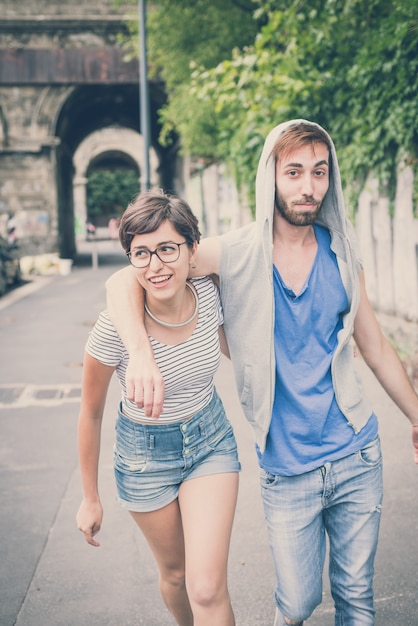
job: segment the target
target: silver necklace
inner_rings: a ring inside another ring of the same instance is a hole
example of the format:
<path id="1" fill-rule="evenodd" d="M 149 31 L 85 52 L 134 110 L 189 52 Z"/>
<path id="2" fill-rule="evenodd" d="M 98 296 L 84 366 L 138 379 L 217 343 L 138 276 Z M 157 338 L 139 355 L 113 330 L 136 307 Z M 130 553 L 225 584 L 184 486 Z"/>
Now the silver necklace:
<path id="1" fill-rule="evenodd" d="M 198 313 L 199 308 L 198 305 L 198 296 L 195 290 L 190 283 L 186 282 L 186 287 L 188 287 L 192 293 L 194 297 L 195 301 L 195 308 L 191 316 L 186 320 L 182 322 L 178 323 L 172 323 L 164 321 L 155 316 L 150 310 L 145 299 L 144 306 L 145 310 L 149 317 L 157 323 L 165 327 L 170 328 L 178 328 L 186 326 L 194 320 Z"/>

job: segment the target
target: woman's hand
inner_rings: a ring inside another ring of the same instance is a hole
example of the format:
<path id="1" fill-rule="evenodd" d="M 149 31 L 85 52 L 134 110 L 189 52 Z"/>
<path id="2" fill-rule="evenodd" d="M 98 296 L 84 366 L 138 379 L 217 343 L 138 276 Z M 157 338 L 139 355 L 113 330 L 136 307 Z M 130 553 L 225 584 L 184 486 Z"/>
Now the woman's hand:
<path id="1" fill-rule="evenodd" d="M 86 541 L 92 546 L 99 547 L 100 543 L 94 540 L 94 536 L 100 531 L 103 515 L 103 511 L 100 499 L 93 502 L 83 499 L 76 517 L 77 525 L 79 530 L 84 533 Z"/>

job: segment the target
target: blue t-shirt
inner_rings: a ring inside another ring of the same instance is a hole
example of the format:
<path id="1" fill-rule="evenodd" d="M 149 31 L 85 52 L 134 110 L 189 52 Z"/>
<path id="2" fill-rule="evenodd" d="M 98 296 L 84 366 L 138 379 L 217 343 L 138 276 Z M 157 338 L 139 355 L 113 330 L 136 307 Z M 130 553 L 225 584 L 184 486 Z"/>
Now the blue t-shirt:
<path id="1" fill-rule="evenodd" d="M 264 453 L 258 451 L 260 466 L 273 474 L 289 476 L 301 474 L 358 451 L 377 435 L 377 417 L 373 414 L 363 429 L 356 434 L 338 407 L 332 383 L 331 370 L 332 357 L 338 342 L 338 333 L 342 326 L 342 318 L 349 305 L 341 279 L 335 255 L 330 248 L 330 235 L 326 229 L 315 225 L 318 249 L 311 271 L 300 293 L 296 294 L 285 285 L 276 267 L 273 268 L 275 307 L 275 326 L 274 331 L 276 371 L 275 396 L 270 427 Z"/>

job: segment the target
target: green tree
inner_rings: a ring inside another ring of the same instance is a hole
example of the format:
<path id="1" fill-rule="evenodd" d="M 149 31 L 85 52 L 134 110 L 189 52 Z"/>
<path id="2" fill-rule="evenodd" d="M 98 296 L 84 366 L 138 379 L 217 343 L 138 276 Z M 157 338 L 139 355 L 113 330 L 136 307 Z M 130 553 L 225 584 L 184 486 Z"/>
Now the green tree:
<path id="1" fill-rule="evenodd" d="M 149 8 L 147 21 L 148 35 L 148 55 L 151 73 L 162 78 L 169 93 L 176 90 L 180 84 L 184 84 L 189 81 L 193 65 L 208 68 L 214 67 L 230 55 L 234 47 L 242 47 L 252 42 L 257 32 L 257 25 L 253 18 L 254 4 L 252 0 L 158 0 L 148 4 Z"/>
<path id="2" fill-rule="evenodd" d="M 287 119 L 303 117 L 318 122 L 330 131 L 337 146 L 344 183 L 352 187 L 374 171 L 392 195 L 396 165 L 405 154 L 416 169 L 418 153 L 418 0 L 297 0 L 247 1 L 242 9 L 240 3 L 202 0 L 196 2 L 161 0 L 154 3 L 149 13 L 149 53 L 152 69 L 162 77 L 167 86 L 168 104 L 160 111 L 163 128 L 161 140 L 168 142 L 174 129 L 180 135 L 184 151 L 211 161 L 226 161 L 240 188 L 249 188 L 251 204 L 257 163 L 264 138 L 273 125 Z"/>
<path id="3" fill-rule="evenodd" d="M 252 17 L 258 0 L 156 0 L 147 4 L 147 47 L 149 71 L 149 76 L 160 78 L 164 83 L 167 96 L 167 103 L 160 111 L 163 127 L 161 142 L 167 144 L 171 141 L 173 130 L 180 135 L 184 147 L 188 150 L 192 142 L 187 137 L 204 133 L 204 140 L 200 142 L 199 156 L 210 159 L 215 155 L 217 139 L 214 131 L 216 115 L 212 107 L 194 99 L 190 91 L 191 77 L 196 68 L 203 70 L 215 67 L 225 59 L 229 58 L 235 48 L 243 48 L 253 42 L 258 30 L 258 24 Z M 136 13 L 129 25 L 133 36 L 122 43 L 131 54 L 135 45 L 135 55 L 138 55 L 138 21 Z M 135 0 L 129 0 L 132 4 L 136 4 Z"/>
<path id="4" fill-rule="evenodd" d="M 121 168 L 112 170 L 100 169 L 94 170 L 88 175 L 87 192 L 87 207 L 88 217 L 94 221 L 100 221 L 100 217 L 106 223 L 108 218 L 119 215 L 123 212 L 128 204 L 139 191 L 138 175 L 135 171 Z"/>
<path id="5" fill-rule="evenodd" d="M 252 191 L 258 158 L 264 137 L 273 124 L 292 118 L 304 117 L 319 122 L 330 131 L 337 145 L 340 156 L 344 183 L 352 185 L 373 170 L 393 194 L 393 178 L 400 155 L 407 154 L 416 165 L 418 117 L 418 63 L 417 4 L 408 0 L 371 0 L 367 3 L 357 0 L 321 0 L 305 2 L 298 0 L 289 3 L 279 2 L 263 3 L 256 17 L 263 17 L 263 25 L 252 46 L 234 52 L 231 59 L 224 60 L 216 69 L 196 71 L 192 77 L 191 93 L 195 96 L 195 107 L 212 110 L 212 128 L 208 131 L 216 137 L 214 157 L 229 161 L 238 183 L 249 182 Z M 184 133 L 188 151 L 199 154 L 203 148 L 199 143 L 199 135 L 206 142 L 205 134 L 191 127 Z M 188 111 L 186 116 L 193 117 L 195 126 L 199 119 L 197 112 Z"/>

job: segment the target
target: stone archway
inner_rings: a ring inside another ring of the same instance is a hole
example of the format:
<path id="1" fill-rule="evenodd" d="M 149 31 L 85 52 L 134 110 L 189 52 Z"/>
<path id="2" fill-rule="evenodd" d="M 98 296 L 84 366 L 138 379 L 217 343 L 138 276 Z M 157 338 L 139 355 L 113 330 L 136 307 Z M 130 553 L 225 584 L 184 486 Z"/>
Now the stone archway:
<path id="1" fill-rule="evenodd" d="M 57 180 L 57 207 L 59 246 L 61 257 L 73 259 L 76 252 L 74 198 L 74 177 L 76 165 L 74 161 L 75 154 L 84 141 L 92 142 L 86 144 L 84 166 L 79 168 L 77 172 L 78 202 L 82 202 L 82 197 L 88 163 L 96 156 L 96 162 L 104 151 L 126 153 L 129 149 L 134 155 L 134 161 L 139 172 L 144 169 L 140 164 L 143 157 L 142 142 L 139 125 L 139 93 L 136 85 L 79 85 L 68 97 L 60 109 L 56 124 L 55 133 L 57 144 L 55 151 L 55 164 Z M 159 144 L 158 103 L 155 99 L 155 89 L 150 89 L 151 105 L 151 133 L 150 166 L 152 161 L 152 173 L 153 185 L 158 171 L 158 180 L 157 184 L 167 189 L 173 189 L 173 175 L 177 157 L 177 146 L 165 148 Z M 130 131 L 129 136 L 123 134 Z"/>
<path id="2" fill-rule="evenodd" d="M 76 251 L 74 208 L 83 214 L 86 171 L 74 165 L 74 154 L 85 140 L 98 131 L 118 128 L 119 137 L 129 129 L 135 133 L 141 133 L 140 70 L 137 58 L 126 59 L 125 51 L 120 44 L 120 35 L 129 36 L 126 6 L 115 7 L 114 0 L 89 0 L 76 4 L 67 0 L 32 0 L 26 3 L 7 3 L 7 10 L 0 20 L 0 133 L 0 222 L 11 212 L 16 213 L 21 249 L 29 255 L 58 251 L 62 258 L 74 258 Z M 179 156 L 179 138 L 174 134 L 170 145 L 164 146 L 159 143 L 160 128 L 159 111 L 166 102 L 165 85 L 156 77 L 148 80 L 150 107 L 150 142 L 153 148 L 152 159 L 158 158 L 158 185 L 168 190 L 179 191 L 183 188 L 182 162 Z M 128 138 L 116 138 L 116 152 L 122 157 L 129 149 L 136 153 L 134 157 L 125 157 L 141 173 L 142 140 L 133 134 Z M 94 165 L 94 146 L 90 146 L 90 163 Z M 100 155 L 106 146 L 97 146 Z M 154 161 L 153 174 L 155 179 L 156 166 Z"/>
<path id="3" fill-rule="evenodd" d="M 144 143 L 142 135 L 130 129 L 117 126 L 111 126 L 92 133 L 80 143 L 74 154 L 73 160 L 74 172 L 73 183 L 74 213 L 76 233 L 77 237 L 84 237 L 84 226 L 87 216 L 86 190 L 87 180 L 87 172 L 90 164 L 101 155 L 111 152 L 125 153 L 137 166 L 139 173 L 144 172 Z M 151 147 L 150 154 L 151 186 L 155 187 L 158 183 L 158 158 L 155 152 Z M 139 189 L 143 186 L 139 180 Z"/>

